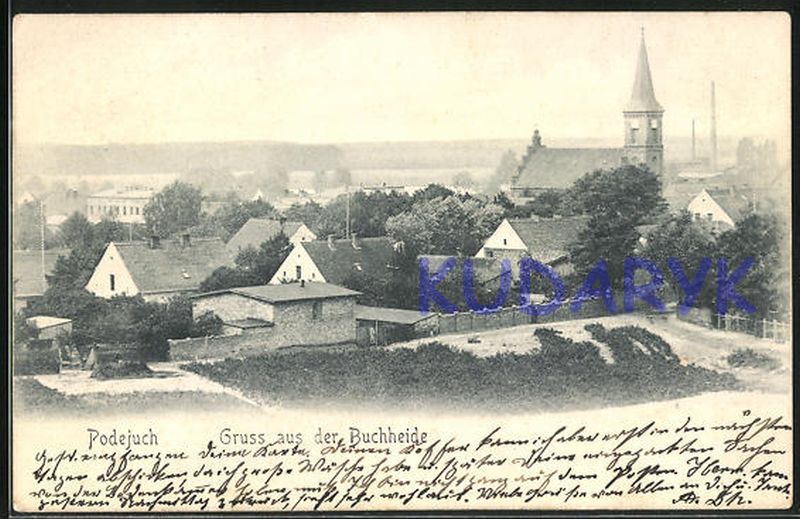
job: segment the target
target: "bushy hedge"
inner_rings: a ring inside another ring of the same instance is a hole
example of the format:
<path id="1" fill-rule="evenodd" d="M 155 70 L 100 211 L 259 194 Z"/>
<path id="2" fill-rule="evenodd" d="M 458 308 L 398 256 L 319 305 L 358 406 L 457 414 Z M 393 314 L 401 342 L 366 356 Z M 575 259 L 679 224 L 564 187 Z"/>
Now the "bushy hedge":
<path id="1" fill-rule="evenodd" d="M 27 348 L 19 347 L 14 350 L 13 367 L 15 375 L 27 375 L 54 374 L 60 372 L 61 359 L 58 347 L 52 346 L 47 348 Z"/>
<path id="2" fill-rule="evenodd" d="M 551 329 L 537 329 L 535 333 L 542 348 L 524 354 L 504 353 L 485 358 L 435 342 L 421 345 L 415 349 L 306 350 L 241 359 L 229 359 L 212 364 L 195 362 L 185 368 L 263 400 L 285 403 L 315 402 L 412 406 L 428 406 L 545 409 L 561 409 L 565 407 L 584 407 L 671 398 L 736 387 L 733 377 L 693 366 L 683 366 L 663 339 L 640 328 L 628 327 L 610 330 L 590 325 L 595 340 L 607 344 L 614 356 L 614 363 L 606 363 L 595 344 L 588 342 L 576 342 Z M 635 344 L 634 339 L 651 353 L 646 354 Z"/>

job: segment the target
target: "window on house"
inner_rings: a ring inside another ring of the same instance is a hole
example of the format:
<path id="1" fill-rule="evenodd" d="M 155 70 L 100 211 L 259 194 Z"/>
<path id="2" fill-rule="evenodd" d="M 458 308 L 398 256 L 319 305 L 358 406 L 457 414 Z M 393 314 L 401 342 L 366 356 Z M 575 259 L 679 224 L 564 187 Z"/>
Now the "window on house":
<path id="1" fill-rule="evenodd" d="M 109 277 L 110 287 L 110 291 L 115 291 L 115 276 L 114 274 L 110 274 Z"/>
<path id="2" fill-rule="evenodd" d="M 316 320 L 317 319 L 321 319 L 322 315 L 322 301 L 314 301 L 312 307 L 312 319 Z"/>
<path id="3" fill-rule="evenodd" d="M 507 245 L 507 239 L 505 238 L 503 238 L 503 245 Z"/>
<path id="4" fill-rule="evenodd" d="M 707 213 L 706 216 L 709 221 L 711 221 L 713 218 L 713 214 L 711 213 Z"/>
<path id="5" fill-rule="evenodd" d="M 486 251 L 486 256 L 490 258 L 494 257 L 494 255 L 493 251 L 489 250 L 490 251 Z"/>
<path id="6" fill-rule="evenodd" d="M 302 278 L 302 267 L 299 265 L 297 265 L 296 268 L 296 279 L 299 280 Z"/>
<path id="7" fill-rule="evenodd" d="M 127 215 L 127 206 L 123 206 L 123 215 Z"/>
<path id="8" fill-rule="evenodd" d="M 650 122 L 650 126 L 652 130 L 657 130 L 658 128 L 658 120 L 656 119 L 652 119 Z"/>

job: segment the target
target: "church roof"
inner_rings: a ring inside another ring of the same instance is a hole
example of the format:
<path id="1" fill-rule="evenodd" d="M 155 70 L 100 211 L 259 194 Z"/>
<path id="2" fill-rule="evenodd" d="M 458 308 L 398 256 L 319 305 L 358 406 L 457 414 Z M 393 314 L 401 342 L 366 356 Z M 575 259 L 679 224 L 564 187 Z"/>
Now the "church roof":
<path id="1" fill-rule="evenodd" d="M 574 181 L 586 174 L 599 169 L 610 169 L 620 166 L 625 151 L 621 148 L 556 148 L 540 147 L 526 157 L 514 185 L 518 187 L 543 188 L 566 188 L 572 185 Z"/>
<path id="2" fill-rule="evenodd" d="M 642 33 L 635 77 L 631 98 L 625 108 L 624 112 L 663 112 L 663 108 L 656 99 L 653 86 L 646 47 L 643 33 Z"/>

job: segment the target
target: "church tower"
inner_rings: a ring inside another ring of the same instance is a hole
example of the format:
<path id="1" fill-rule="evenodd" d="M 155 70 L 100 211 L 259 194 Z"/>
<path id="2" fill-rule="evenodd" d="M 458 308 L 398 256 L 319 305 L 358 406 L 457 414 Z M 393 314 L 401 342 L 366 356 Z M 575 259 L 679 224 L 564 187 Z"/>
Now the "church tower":
<path id="1" fill-rule="evenodd" d="M 631 97 L 623 112 L 625 125 L 625 156 L 628 163 L 636 165 L 644 164 L 652 171 L 659 174 L 663 173 L 663 136 L 662 119 L 664 110 L 656 99 L 653 86 L 644 36 L 644 28 L 642 32 L 635 78 Z"/>

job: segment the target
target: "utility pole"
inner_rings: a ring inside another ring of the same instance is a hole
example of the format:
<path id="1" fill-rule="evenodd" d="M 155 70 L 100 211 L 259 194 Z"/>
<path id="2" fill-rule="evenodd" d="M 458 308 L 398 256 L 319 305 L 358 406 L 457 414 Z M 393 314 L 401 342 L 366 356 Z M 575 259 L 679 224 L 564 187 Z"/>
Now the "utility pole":
<path id="1" fill-rule="evenodd" d="M 717 126 L 716 113 L 715 90 L 715 83 L 713 80 L 711 83 L 711 126 L 710 130 L 711 150 L 710 164 L 712 173 L 717 173 L 718 166 L 717 159 Z"/>
<path id="2" fill-rule="evenodd" d="M 348 239 L 350 238 L 350 197 L 349 184 L 346 188 L 346 233 L 345 238 Z"/>
<path id="3" fill-rule="evenodd" d="M 40 200 L 40 242 L 41 278 L 41 282 L 42 294 L 46 289 L 45 259 L 45 220 L 44 205 L 43 200 Z"/>

